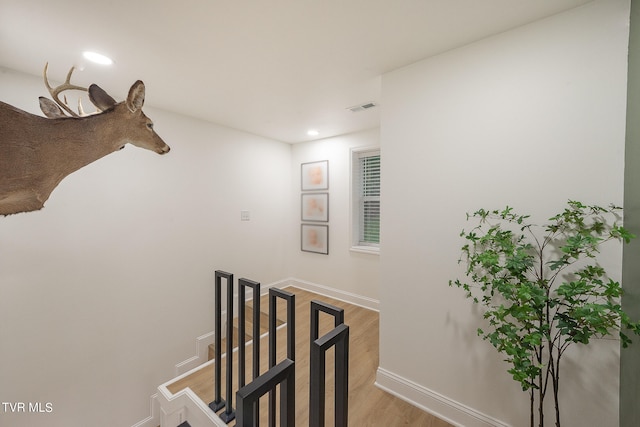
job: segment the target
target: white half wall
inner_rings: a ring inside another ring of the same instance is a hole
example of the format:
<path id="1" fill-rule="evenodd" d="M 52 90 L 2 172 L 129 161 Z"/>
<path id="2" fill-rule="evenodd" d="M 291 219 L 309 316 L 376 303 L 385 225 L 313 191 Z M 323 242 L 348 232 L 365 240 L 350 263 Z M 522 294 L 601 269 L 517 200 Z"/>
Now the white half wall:
<path id="1" fill-rule="evenodd" d="M 516 426 L 528 425 L 528 397 L 506 371 L 508 366 L 489 344 L 476 336 L 476 328 L 483 325 L 481 316 L 461 290 L 448 287 L 449 280 L 464 277 L 463 267 L 457 264 L 463 242 L 458 235 L 467 226 L 465 212 L 513 206 L 517 212 L 531 214 L 535 222 L 542 222 L 563 209 L 568 198 L 595 204 L 623 203 L 623 184 L 629 0 L 609 0 L 596 2 L 428 59 L 382 76 L 381 146 L 384 164 L 382 196 L 381 319 L 381 382 L 393 387 L 392 377 L 429 391 L 409 398 L 428 408 L 433 396 L 443 396 L 442 401 L 456 402 L 447 416 L 464 426 L 467 414 L 454 408 L 469 407 L 481 418 Z M 618 425 L 618 341 L 602 340 L 587 348 L 576 348 L 567 356 L 561 387 L 564 425 Z M 615 246 L 602 253 L 601 262 L 615 280 L 621 278 L 621 247 Z"/>
<path id="2" fill-rule="evenodd" d="M 41 211 L 0 218 L 0 402 L 51 402 L 52 412 L 41 414 L 0 412 L 0 425 L 57 427 L 73 425 L 130 426 L 149 416 L 149 399 L 160 385 L 175 375 L 175 363 L 193 357 L 194 339 L 213 330 L 213 271 L 219 268 L 266 284 L 288 277 L 286 255 L 293 215 L 285 207 L 291 203 L 291 146 L 145 106 L 145 112 L 154 120 L 156 130 L 173 149 L 165 157 L 130 145 L 80 170 L 64 179 Z M 0 68 L 0 100 L 33 113 L 39 114 L 37 97 L 46 93 L 41 79 Z M 250 210 L 251 221 L 240 222 L 240 210 Z M 111 95 L 121 101 L 129 87 Z M 153 100 L 154 87 L 147 87 L 147 100 Z"/>

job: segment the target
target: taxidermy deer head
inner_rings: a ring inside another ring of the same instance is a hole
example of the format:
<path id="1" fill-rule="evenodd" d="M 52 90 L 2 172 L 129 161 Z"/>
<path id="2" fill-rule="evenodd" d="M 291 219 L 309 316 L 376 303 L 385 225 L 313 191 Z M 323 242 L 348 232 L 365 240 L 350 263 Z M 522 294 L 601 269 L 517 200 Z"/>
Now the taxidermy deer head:
<path id="1" fill-rule="evenodd" d="M 53 88 L 49 84 L 47 77 L 47 65 L 44 69 L 45 84 L 55 102 L 41 96 L 39 105 L 47 118 L 31 114 L 0 101 L 0 216 L 41 209 L 55 187 L 69 174 L 111 153 L 123 148 L 128 143 L 162 154 L 169 152 L 170 148 L 154 131 L 152 122 L 141 110 L 144 102 L 145 90 L 143 81 L 136 81 L 130 89 L 126 100 L 118 103 L 94 83 L 88 89 L 69 84 L 74 67 L 70 70 L 63 85 Z M 72 111 L 65 102 L 60 101 L 59 96 L 63 90 L 79 90 L 88 91 L 89 99 L 100 110 L 97 114 L 85 115 L 79 104 L 79 115 Z"/>

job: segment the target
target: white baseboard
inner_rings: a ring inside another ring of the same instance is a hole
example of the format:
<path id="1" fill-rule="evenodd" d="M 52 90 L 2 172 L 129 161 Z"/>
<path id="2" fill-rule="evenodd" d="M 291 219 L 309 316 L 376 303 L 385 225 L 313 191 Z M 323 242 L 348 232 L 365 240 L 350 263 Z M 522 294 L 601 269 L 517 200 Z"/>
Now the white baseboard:
<path id="1" fill-rule="evenodd" d="M 206 362 L 208 358 L 208 346 L 214 342 L 215 335 L 213 331 L 196 338 L 196 354 L 192 357 L 175 365 L 175 376 L 178 376 Z"/>
<path id="2" fill-rule="evenodd" d="M 144 419 L 132 426 L 133 427 L 156 427 L 160 425 L 158 405 L 158 394 L 156 393 L 150 397 L 150 404 L 151 412 L 150 416 Z"/>
<path id="3" fill-rule="evenodd" d="M 336 299 L 371 310 L 379 311 L 380 302 L 372 298 L 355 294 L 350 292 L 340 290 L 326 286 L 295 278 L 290 278 L 281 282 L 283 283 L 288 282 L 288 285 Z"/>
<path id="4" fill-rule="evenodd" d="M 384 369 L 379 367 L 377 372 L 375 385 L 379 388 L 455 426 L 464 427 L 511 427 L 501 421 L 479 412 L 469 407 Z"/>

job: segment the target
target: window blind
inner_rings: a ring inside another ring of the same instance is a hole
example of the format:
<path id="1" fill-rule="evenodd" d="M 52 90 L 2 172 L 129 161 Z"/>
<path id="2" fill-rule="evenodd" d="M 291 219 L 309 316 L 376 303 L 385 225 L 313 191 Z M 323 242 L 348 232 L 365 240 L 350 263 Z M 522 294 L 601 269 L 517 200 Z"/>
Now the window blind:
<path id="1" fill-rule="evenodd" d="M 354 177 L 356 198 L 358 206 L 353 206 L 356 208 L 358 217 L 357 224 L 358 232 L 357 234 L 358 238 L 357 245 L 362 246 L 378 246 L 380 241 L 380 189 L 381 169 L 380 154 L 379 150 L 355 153 L 354 162 Z"/>

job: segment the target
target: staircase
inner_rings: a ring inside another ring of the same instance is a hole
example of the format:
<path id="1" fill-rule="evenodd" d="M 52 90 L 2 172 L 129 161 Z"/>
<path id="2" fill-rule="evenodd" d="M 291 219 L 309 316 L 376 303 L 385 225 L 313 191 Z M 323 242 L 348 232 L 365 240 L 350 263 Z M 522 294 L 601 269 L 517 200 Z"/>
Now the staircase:
<path id="1" fill-rule="evenodd" d="M 260 320 L 259 325 L 260 336 L 266 338 L 268 331 L 268 327 L 269 315 L 263 309 L 259 313 Z M 246 330 L 252 330 L 254 326 L 253 321 L 253 301 L 249 301 L 247 304 L 247 311 Z M 237 349 L 238 345 L 239 322 L 237 316 L 233 323 L 233 350 Z M 210 361 L 214 359 L 215 355 L 215 343 L 208 344 L 208 356 L 207 360 Z M 221 350 L 223 354 L 226 350 L 227 343 L 226 345 L 227 337 L 221 339 Z M 285 319 L 276 318 L 277 327 L 280 327 L 285 324 Z M 251 336 L 245 333 L 245 342 L 251 342 Z M 268 297 L 264 295 L 263 308 L 268 302 Z"/>
<path id="2" fill-rule="evenodd" d="M 308 420 L 310 426 L 324 426 L 325 351 L 330 348 L 336 348 L 335 355 L 343 358 L 342 362 L 336 361 L 335 377 L 345 381 L 336 381 L 335 405 L 329 401 L 329 410 L 336 409 L 335 427 L 346 426 L 348 369 L 348 326 L 344 325 L 342 309 L 317 301 L 296 302 L 295 293 L 271 288 L 268 294 L 238 306 L 238 316 L 234 316 L 233 300 L 227 300 L 226 323 L 222 319 L 220 291 L 224 280 L 228 284 L 227 295 L 233 295 L 233 275 L 217 271 L 216 276 L 215 336 L 221 337 L 208 347 L 208 362 L 159 387 L 160 419 L 161 427 L 249 426 L 258 421 L 263 425 L 294 426 L 297 418 Z M 302 313 L 303 336 L 311 337 L 311 349 L 307 341 L 300 349 L 305 356 L 299 367 L 295 367 L 296 341 L 296 308 Z M 245 301 L 245 287 L 253 287 L 255 294 L 259 294 L 259 283 L 239 279 L 238 300 Z M 296 376 L 305 375 L 307 379 L 312 371 L 311 382 L 317 384 L 318 389 L 309 391 L 309 380 L 296 381 Z M 296 410 L 296 396 L 304 406 L 304 416 Z M 320 312 L 324 312 L 323 317 L 319 320 Z M 319 339 L 319 331 L 324 335 Z M 276 386 L 280 393 L 276 396 Z"/>

